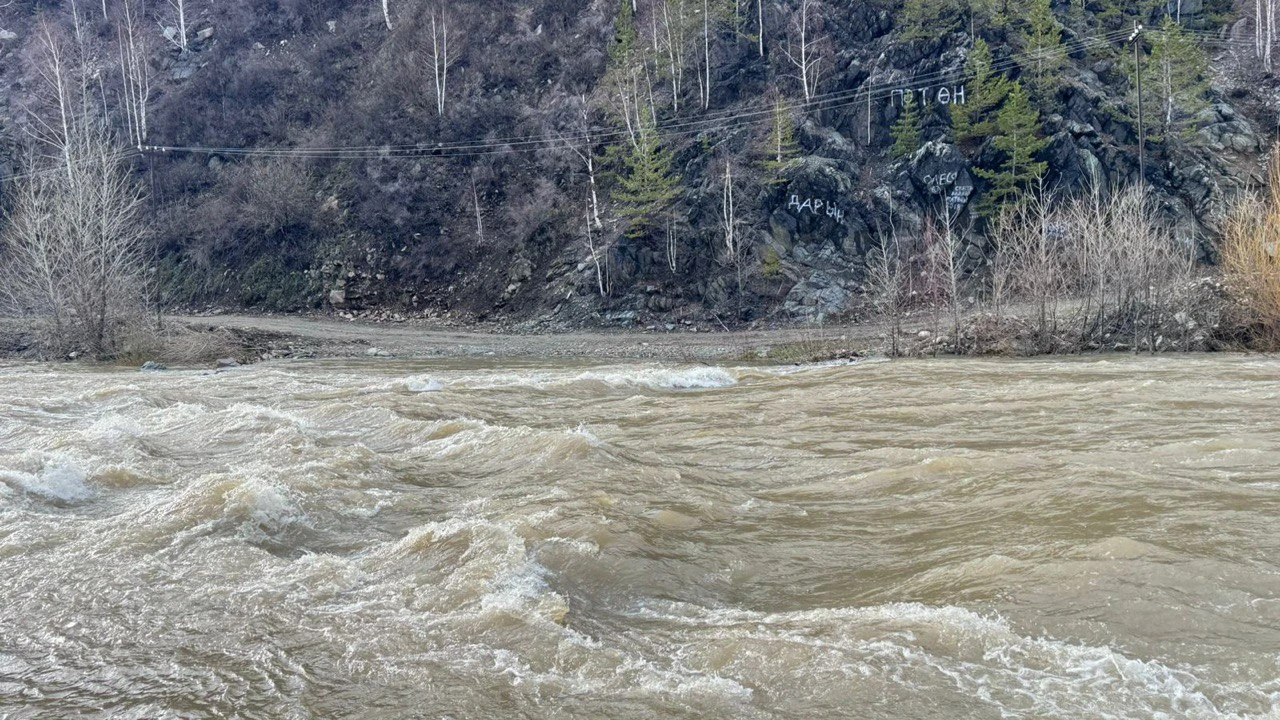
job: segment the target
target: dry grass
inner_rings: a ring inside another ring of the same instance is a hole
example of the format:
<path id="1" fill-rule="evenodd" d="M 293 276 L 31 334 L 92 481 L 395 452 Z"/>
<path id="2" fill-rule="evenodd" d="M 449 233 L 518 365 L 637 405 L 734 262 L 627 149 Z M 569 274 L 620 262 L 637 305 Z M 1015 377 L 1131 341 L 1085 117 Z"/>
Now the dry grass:
<path id="1" fill-rule="evenodd" d="M 1221 262 L 1228 285 L 1241 301 L 1247 322 L 1253 327 L 1256 343 L 1267 349 L 1280 348 L 1280 143 L 1273 152 L 1270 189 L 1265 195 L 1244 197 L 1236 203 L 1228 220 L 1221 246 Z"/>
<path id="2" fill-rule="evenodd" d="M 195 365 L 208 364 L 222 358 L 237 358 L 243 354 L 242 343 L 231 333 L 224 329 L 196 330 L 184 326 L 170 325 L 158 330 L 152 323 L 132 325 L 121 332 L 120 351 L 111 360 L 116 364 L 127 366 L 138 366 L 150 361 L 168 365 Z"/>

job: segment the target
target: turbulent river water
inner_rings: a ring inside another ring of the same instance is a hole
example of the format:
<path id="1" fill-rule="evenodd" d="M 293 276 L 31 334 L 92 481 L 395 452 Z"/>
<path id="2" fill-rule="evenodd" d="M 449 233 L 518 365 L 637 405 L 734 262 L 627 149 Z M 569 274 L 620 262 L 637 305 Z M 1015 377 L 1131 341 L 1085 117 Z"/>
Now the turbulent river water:
<path id="1" fill-rule="evenodd" d="M 0 718 L 905 718 L 1280 717 L 1280 361 L 1259 357 L 1113 358 L 1061 361 L 870 362 L 811 367 L 437 363 L 334 361 L 150 374 L 36 365 L 0 366 Z"/>

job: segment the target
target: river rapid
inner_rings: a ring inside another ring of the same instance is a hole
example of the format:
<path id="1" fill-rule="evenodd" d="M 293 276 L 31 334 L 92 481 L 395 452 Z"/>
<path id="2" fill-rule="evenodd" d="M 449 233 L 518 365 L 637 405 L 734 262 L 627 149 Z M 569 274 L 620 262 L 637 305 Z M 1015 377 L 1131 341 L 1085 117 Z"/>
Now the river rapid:
<path id="1" fill-rule="evenodd" d="M 1280 718 L 1280 361 L 1259 357 L 1116 358 L 1059 361 L 908 361 L 789 367 L 365 361 L 270 363 L 223 372 L 141 373 L 46 365 L 0 366 L 0 718 L 24 718 L 1154 718 Z"/>

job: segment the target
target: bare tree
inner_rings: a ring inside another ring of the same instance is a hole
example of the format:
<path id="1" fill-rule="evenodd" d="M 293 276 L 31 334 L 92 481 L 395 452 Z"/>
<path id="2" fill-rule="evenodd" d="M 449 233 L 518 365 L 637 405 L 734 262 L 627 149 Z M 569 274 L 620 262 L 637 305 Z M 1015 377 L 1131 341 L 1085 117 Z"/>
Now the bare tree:
<path id="1" fill-rule="evenodd" d="M 702 92 L 703 110 L 708 109 L 710 104 L 711 84 L 711 58 L 710 54 L 711 14 L 711 6 L 709 0 L 703 0 L 703 67 L 704 73 L 702 85 Z"/>
<path id="2" fill-rule="evenodd" d="M 471 192 L 477 228 L 477 239 L 482 245 L 485 239 L 484 234 L 484 225 L 482 212 L 475 175 L 473 171 L 470 178 L 471 182 Z"/>
<path id="3" fill-rule="evenodd" d="M 966 233 L 961 232 L 957 225 L 960 219 L 944 196 L 942 202 L 941 217 L 942 235 L 931 248 L 937 257 L 936 265 L 940 271 L 941 290 L 946 296 L 952 317 L 952 338 L 956 352 L 960 353 L 960 284 L 963 273 L 963 259 Z"/>
<path id="4" fill-rule="evenodd" d="M 1059 242 L 1061 234 L 1054 212 L 1051 196 L 1041 187 L 1037 192 L 1030 193 L 1012 208 L 1005 229 L 1008 233 L 1000 239 L 1009 251 L 1012 278 L 1016 279 L 1013 290 L 1031 302 L 1035 310 L 1038 349 L 1043 352 L 1051 350 L 1057 330 L 1059 302 L 1064 290 L 1061 249 Z"/>
<path id="5" fill-rule="evenodd" d="M 763 0 L 757 0 L 757 4 L 758 44 L 758 51 L 759 57 L 763 58 L 765 54 L 764 38 L 765 36 L 763 7 Z"/>
<path id="6" fill-rule="evenodd" d="M 437 114 L 443 116 L 445 110 L 448 78 L 448 71 L 453 62 L 449 55 L 449 40 L 447 19 L 443 10 L 437 11 L 433 9 L 430 14 L 433 74 L 437 103 Z"/>
<path id="7" fill-rule="evenodd" d="M 590 121 L 588 100 L 585 95 L 580 97 L 580 117 L 582 125 L 578 132 L 581 133 L 582 147 L 577 146 L 576 141 L 567 139 L 561 134 L 559 138 L 583 163 L 587 172 L 589 192 L 589 207 L 592 221 L 598 231 L 602 229 L 602 225 L 595 159 Z"/>
<path id="8" fill-rule="evenodd" d="M 122 102 L 126 123 L 126 128 L 130 143 L 139 148 L 145 143 L 148 133 L 148 105 L 150 97 L 150 75 L 147 60 L 149 50 L 145 36 L 137 29 L 135 12 L 131 0 L 126 0 L 122 4 L 121 27 L 117 29 L 120 68 L 123 92 Z"/>
<path id="9" fill-rule="evenodd" d="M 84 349 L 99 357 L 111 354 L 125 325 L 145 315 L 144 243 L 147 236 L 142 218 L 143 198 L 124 155 L 118 151 L 106 124 L 96 117 L 76 116 L 72 121 L 68 144 L 57 166 L 34 169 L 18 188 L 0 244 L 5 258 L 5 283 L 22 304 L 21 310 L 41 320 L 47 344 L 57 350 Z"/>
<path id="10" fill-rule="evenodd" d="M 679 103 L 683 85 L 683 77 L 685 62 L 684 54 L 688 44 L 688 17 L 684 0 L 661 0 L 663 26 L 662 28 L 663 46 L 665 53 L 671 82 L 672 102 L 672 111 L 679 113 Z M 655 43 L 658 36 L 655 26 Z M 654 18 L 656 23 L 656 12 Z"/>
<path id="11" fill-rule="evenodd" d="M 889 319 L 890 356 L 897 356 L 899 352 L 899 342 L 903 305 L 903 265 L 899 243 L 895 232 L 891 230 L 889 233 L 879 232 L 877 245 L 872 248 L 867 257 L 867 288 L 872 301 L 880 313 Z"/>
<path id="12" fill-rule="evenodd" d="M 43 112 L 31 111 L 37 141 L 52 152 L 33 157 L 26 177 L 18 184 L 0 245 L 9 296 L 20 301 L 20 309 L 41 321 L 48 346 L 59 349 L 78 348 L 101 356 L 111 354 L 125 323 L 145 317 L 146 281 L 143 250 L 147 232 L 143 217 L 143 197 L 125 156 L 105 121 L 105 110 L 96 104 L 100 90 L 90 80 L 101 75 L 86 53 L 82 34 L 75 45 L 68 45 L 50 25 L 42 22 L 38 35 L 43 55 L 37 65 L 48 99 Z"/>
<path id="13" fill-rule="evenodd" d="M 1002 326 L 1012 283 L 1012 265 L 1009 239 L 1016 222 L 1016 208 L 1011 205 L 1005 205 L 988 231 L 988 238 L 993 246 L 990 255 L 989 275 L 990 305 L 998 327 Z"/>
<path id="14" fill-rule="evenodd" d="M 594 266 L 598 292 L 602 298 L 607 297 L 611 292 L 610 256 L 612 244 L 601 230 L 593 230 L 592 212 L 589 197 L 585 204 L 584 238 L 589 257 Z"/>
<path id="15" fill-rule="evenodd" d="M 1276 0 L 1267 0 L 1267 20 L 1266 49 L 1262 59 L 1266 61 L 1267 71 L 1276 68 L 1271 59 L 1271 50 L 1276 46 L 1276 5 L 1279 4 Z"/>
<path id="16" fill-rule="evenodd" d="M 741 221 L 738 217 L 735 199 L 735 192 L 731 161 L 726 160 L 723 181 L 721 211 L 721 221 L 726 263 L 731 265 L 735 271 L 738 296 L 740 304 L 744 278 L 743 267 L 745 260 L 745 244 Z"/>
<path id="17" fill-rule="evenodd" d="M 186 14 L 187 16 L 186 0 L 167 0 L 173 14 L 170 19 L 176 22 L 176 26 L 166 25 L 163 20 L 159 21 L 162 33 L 167 40 L 185 54 L 189 48 Z"/>
<path id="18" fill-rule="evenodd" d="M 817 0 L 802 0 L 798 16 L 793 18 L 784 53 L 788 59 L 796 68 L 797 73 L 796 78 L 800 82 L 806 102 L 816 93 L 821 70 L 820 38 L 816 36 L 811 27 L 812 15 L 817 14 Z"/>
<path id="19" fill-rule="evenodd" d="M 1280 5 L 1280 0 L 1254 0 L 1254 9 L 1255 51 L 1257 57 L 1263 61 L 1264 68 L 1270 72 L 1273 68 L 1273 48 L 1276 41 L 1277 11 L 1277 5 Z"/>
<path id="20" fill-rule="evenodd" d="M 668 268 L 673 276 L 678 274 L 679 245 L 678 236 L 675 230 L 675 219 L 669 215 L 665 219 L 665 251 Z"/>

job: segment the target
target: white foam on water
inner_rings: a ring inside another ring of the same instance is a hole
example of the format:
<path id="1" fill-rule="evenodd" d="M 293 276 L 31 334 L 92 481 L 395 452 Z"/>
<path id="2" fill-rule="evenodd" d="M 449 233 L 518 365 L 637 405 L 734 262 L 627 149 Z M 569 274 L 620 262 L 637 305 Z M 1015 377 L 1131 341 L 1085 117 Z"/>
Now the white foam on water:
<path id="1" fill-rule="evenodd" d="M 87 476 L 80 468 L 69 464 L 52 464 L 46 466 L 38 473 L 0 470 L 0 482 L 13 486 L 18 490 L 60 504 L 74 504 L 86 501 L 93 497 L 94 492 L 87 482 Z"/>
<path id="2" fill-rule="evenodd" d="M 474 389 L 510 389 L 515 388 L 552 389 L 584 384 L 600 384 L 614 388 L 639 388 L 655 390 L 702 390 L 728 388 L 739 384 L 738 374 L 730 369 L 716 366 L 660 367 L 642 367 L 597 368 L 574 374 L 541 371 L 493 373 L 465 376 L 449 384 L 453 386 Z"/>
<path id="3" fill-rule="evenodd" d="M 227 499 L 229 507 L 242 514 L 250 528 L 268 535 L 274 535 L 293 525 L 307 524 L 307 517 L 293 497 L 285 490 L 273 484 L 256 480 L 250 480 L 240 485 L 228 495 Z"/>
<path id="4" fill-rule="evenodd" d="M 738 384 L 738 376 L 724 367 L 707 366 L 705 367 L 673 368 L 660 368 L 614 371 L 591 371 L 578 376 L 575 381 L 598 381 L 614 387 L 640 387 L 667 390 L 717 389 L 731 387 Z"/>
<path id="5" fill-rule="evenodd" d="M 710 609 L 684 603 L 651 601 L 633 612 L 634 616 L 687 627 L 675 637 L 685 648 L 712 641 L 763 642 L 774 648 L 779 643 L 825 650 L 809 657 L 842 663 L 861 674 L 879 666 L 892 683 L 920 692 L 942 680 L 962 692 L 994 706 L 1002 715 L 1063 718 L 1116 716 L 1216 718 L 1244 716 L 1230 708 L 1218 706 L 1214 698 L 1234 698 L 1225 702 L 1238 703 L 1243 692 L 1249 705 L 1267 707 L 1267 717 L 1280 713 L 1280 693 L 1269 696 L 1260 688 L 1250 690 L 1202 679 L 1195 669 L 1171 667 L 1156 660 L 1134 659 L 1111 647 L 1020 635 L 1002 618 L 952 606 L 931 607 L 916 603 L 893 603 L 871 607 L 766 613 L 735 609 Z M 800 664 L 791 668 L 797 683 L 832 668 Z"/>
<path id="6" fill-rule="evenodd" d="M 415 375 L 403 379 L 401 382 L 406 390 L 413 393 L 431 393 L 443 391 L 446 387 L 439 379 L 425 375 Z"/>
<path id="7" fill-rule="evenodd" d="M 887 363 L 892 361 L 888 358 L 874 357 L 874 358 L 840 359 L 790 365 L 766 366 L 752 369 L 764 374 L 775 376 L 787 376 L 840 368 Z"/>

